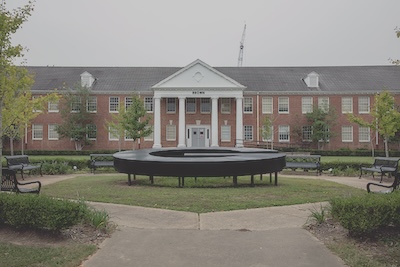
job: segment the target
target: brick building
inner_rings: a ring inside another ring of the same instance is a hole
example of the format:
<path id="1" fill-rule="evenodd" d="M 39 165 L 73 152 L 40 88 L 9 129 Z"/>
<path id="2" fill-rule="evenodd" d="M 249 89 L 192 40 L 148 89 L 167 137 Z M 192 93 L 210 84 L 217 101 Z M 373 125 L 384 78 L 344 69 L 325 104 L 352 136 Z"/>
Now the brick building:
<path id="1" fill-rule="evenodd" d="M 96 116 L 91 135 L 92 145 L 85 147 L 86 150 L 118 150 L 118 137 L 105 127 L 105 121 L 111 119 L 110 114 L 117 112 L 119 105 L 128 103 L 133 92 L 140 95 L 152 120 L 153 134 L 134 143 L 127 137 L 123 138 L 122 149 L 161 147 L 240 147 L 270 141 L 277 147 L 303 147 L 316 148 L 316 144 L 310 142 L 311 127 L 307 124 L 305 113 L 312 111 L 314 106 L 335 111 L 337 118 L 335 125 L 329 130 L 336 134 L 325 145 L 325 149 L 335 150 L 341 148 L 370 148 L 372 143 L 376 148 L 383 148 L 382 138 L 367 128 L 351 123 L 347 120 L 347 112 L 372 120 L 370 113 L 374 95 L 383 90 L 389 90 L 395 97 L 396 103 L 400 103 L 400 69 L 396 66 L 299 67 L 211 67 L 199 59 L 182 68 L 172 67 L 28 67 L 29 71 L 35 75 L 35 83 L 32 88 L 33 95 L 41 95 L 66 85 L 71 87 L 78 82 L 90 88 L 91 94 L 88 107 Z M 49 108 L 47 112 L 38 116 L 27 130 L 24 140 L 25 150 L 75 150 L 72 140 L 60 139 L 54 129 L 61 121 L 57 103 L 49 103 Z M 264 116 L 269 116 L 273 122 L 271 136 L 264 141 L 262 134 Z"/>

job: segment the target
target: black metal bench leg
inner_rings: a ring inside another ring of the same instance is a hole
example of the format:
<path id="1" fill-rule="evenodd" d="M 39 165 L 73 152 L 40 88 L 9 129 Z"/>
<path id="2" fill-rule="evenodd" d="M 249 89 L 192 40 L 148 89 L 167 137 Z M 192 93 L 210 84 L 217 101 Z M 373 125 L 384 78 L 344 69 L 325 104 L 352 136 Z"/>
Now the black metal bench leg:
<path id="1" fill-rule="evenodd" d="M 279 173 L 275 172 L 275 186 L 279 185 L 278 184 L 278 174 Z"/>
<path id="2" fill-rule="evenodd" d="M 131 186 L 131 174 L 128 174 L 128 185 Z"/>
<path id="3" fill-rule="evenodd" d="M 251 186 L 254 187 L 254 175 L 251 175 Z"/>

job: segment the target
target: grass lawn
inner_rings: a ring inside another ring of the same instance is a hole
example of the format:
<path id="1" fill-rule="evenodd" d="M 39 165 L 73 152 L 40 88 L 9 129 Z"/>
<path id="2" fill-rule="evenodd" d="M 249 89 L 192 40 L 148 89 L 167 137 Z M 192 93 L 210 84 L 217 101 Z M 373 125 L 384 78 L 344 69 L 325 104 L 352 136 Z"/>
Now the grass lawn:
<path id="1" fill-rule="evenodd" d="M 79 266 L 82 260 L 94 253 L 97 249 L 95 245 L 74 245 L 58 247 L 27 246 L 15 245 L 7 243 L 0 243 L 0 250 L 1 252 L 0 265 L 9 267 L 32 266 L 53 266 L 74 267 Z"/>
<path id="2" fill-rule="evenodd" d="M 334 197 L 344 197 L 365 194 L 366 191 L 331 182 L 322 180 L 299 178 L 291 178 L 279 177 L 278 186 L 269 183 L 269 177 L 264 177 L 262 182 L 257 175 L 255 179 L 256 187 L 250 187 L 250 177 L 238 177 L 238 187 L 233 187 L 231 178 L 198 178 L 197 182 L 192 178 L 185 178 L 185 188 L 179 188 L 177 178 L 155 177 L 155 183 L 151 185 L 147 176 L 139 176 L 132 186 L 127 186 L 127 175 L 117 174 L 113 175 L 86 175 L 42 187 L 42 193 L 50 196 L 73 199 L 82 199 L 89 201 L 101 202 L 159 208 L 200 213 L 265 207 L 278 206 L 327 201 Z"/>

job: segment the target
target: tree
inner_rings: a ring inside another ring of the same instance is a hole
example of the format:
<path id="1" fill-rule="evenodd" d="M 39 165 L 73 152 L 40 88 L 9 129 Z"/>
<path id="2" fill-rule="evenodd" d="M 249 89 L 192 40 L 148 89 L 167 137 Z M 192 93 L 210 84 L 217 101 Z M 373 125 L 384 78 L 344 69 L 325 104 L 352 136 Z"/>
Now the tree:
<path id="1" fill-rule="evenodd" d="M 87 104 L 90 97 L 88 88 L 77 85 L 73 88 L 67 88 L 60 101 L 60 114 L 64 122 L 56 126 L 56 130 L 60 136 L 60 137 L 72 139 L 75 143 L 75 150 L 82 150 L 84 146 L 92 144 L 91 143 L 90 139 L 96 135 L 97 133 L 95 126 L 93 123 L 93 118 L 94 114 L 90 112 L 90 108 Z"/>
<path id="2" fill-rule="evenodd" d="M 132 97 L 132 102 L 126 110 L 122 115 L 122 118 L 120 122 L 128 137 L 133 139 L 134 142 L 139 138 L 148 136 L 153 132 L 152 128 L 148 126 L 151 118 L 149 116 L 145 116 L 147 112 L 146 111 L 143 101 L 138 96 L 134 94 Z"/>
<path id="3" fill-rule="evenodd" d="M 262 123 L 261 135 L 264 141 L 265 140 L 271 140 L 271 149 L 273 149 L 273 130 L 272 125 L 273 127 L 273 121 L 271 117 L 267 116 L 265 116 Z"/>
<path id="4" fill-rule="evenodd" d="M 371 129 L 378 131 L 379 134 L 383 136 L 384 141 L 385 153 L 386 157 L 389 157 L 388 142 L 390 138 L 395 136 L 396 132 L 400 130 L 400 113 L 395 106 L 394 98 L 388 91 L 384 91 L 380 93 L 377 93 L 374 97 L 374 103 L 371 110 L 371 115 L 373 118 L 372 122 L 367 121 L 360 117 L 350 114 L 348 116 L 349 121 L 353 122 L 361 126 L 368 127 Z"/>
<path id="5" fill-rule="evenodd" d="M 333 108 L 330 108 L 328 111 L 325 109 L 317 107 L 314 107 L 312 112 L 306 114 L 307 121 L 311 124 L 312 130 L 311 138 L 312 142 L 316 142 L 318 145 L 318 149 L 321 150 L 324 148 L 324 144 L 328 143 L 330 139 L 335 135 L 330 129 L 334 127 L 337 116 Z"/>
<path id="6" fill-rule="evenodd" d="M 119 136 L 118 137 L 118 148 L 120 152 L 121 150 L 122 140 L 123 140 L 125 133 L 125 129 L 122 123 L 126 109 L 125 108 L 125 104 L 123 103 L 119 106 L 118 111 L 118 113 L 111 113 L 111 120 L 106 122 L 107 132 L 108 130 L 111 134 Z"/>
<path id="7" fill-rule="evenodd" d="M 25 6 L 9 11 L 6 8 L 4 0 L 0 7 L 0 136 L 3 136 L 3 126 L 2 124 L 3 116 L 2 112 L 6 99 L 11 99 L 20 88 L 15 86 L 15 77 L 24 77 L 28 76 L 26 69 L 14 65 L 15 58 L 23 57 L 23 47 L 20 45 L 13 45 L 11 41 L 11 37 L 17 30 L 21 28 L 23 23 L 27 20 L 33 10 L 34 3 L 30 1 Z M 2 141 L 0 137 L 0 160 L 2 157 Z"/>

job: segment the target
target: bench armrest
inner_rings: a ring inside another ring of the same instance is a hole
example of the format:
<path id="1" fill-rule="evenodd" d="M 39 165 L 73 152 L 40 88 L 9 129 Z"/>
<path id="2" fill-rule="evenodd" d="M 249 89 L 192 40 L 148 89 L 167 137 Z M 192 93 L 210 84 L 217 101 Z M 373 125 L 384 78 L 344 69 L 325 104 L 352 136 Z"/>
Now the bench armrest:
<path id="1" fill-rule="evenodd" d="M 37 182 L 38 186 L 38 191 L 40 191 L 41 187 L 41 182 L 39 181 L 35 181 L 22 183 L 17 181 L 17 185 L 23 185 L 36 184 Z"/>

